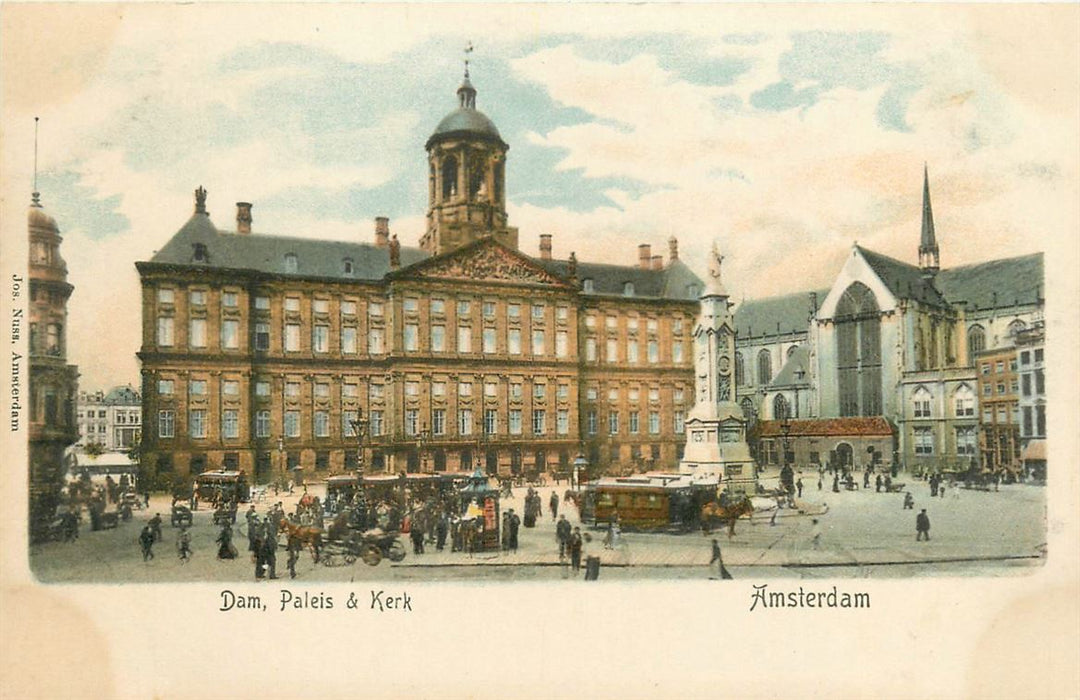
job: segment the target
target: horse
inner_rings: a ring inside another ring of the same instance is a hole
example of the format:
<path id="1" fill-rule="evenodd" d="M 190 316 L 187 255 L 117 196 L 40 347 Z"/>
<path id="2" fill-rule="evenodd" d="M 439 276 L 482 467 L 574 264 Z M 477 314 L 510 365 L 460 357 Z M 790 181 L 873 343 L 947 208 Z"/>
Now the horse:
<path id="1" fill-rule="evenodd" d="M 315 564 L 319 562 L 323 531 L 319 528 L 294 524 L 286 518 L 281 521 L 281 526 L 286 534 L 289 541 L 297 541 L 301 547 L 307 546 L 312 549 Z"/>
<path id="2" fill-rule="evenodd" d="M 719 502 L 710 502 L 703 505 L 700 514 L 701 523 L 707 534 L 710 532 L 710 521 L 715 520 L 728 521 L 728 535 L 729 539 L 735 535 L 735 525 L 738 518 L 743 516 L 752 517 L 754 509 L 751 499 L 745 493 L 741 498 L 725 505 Z"/>

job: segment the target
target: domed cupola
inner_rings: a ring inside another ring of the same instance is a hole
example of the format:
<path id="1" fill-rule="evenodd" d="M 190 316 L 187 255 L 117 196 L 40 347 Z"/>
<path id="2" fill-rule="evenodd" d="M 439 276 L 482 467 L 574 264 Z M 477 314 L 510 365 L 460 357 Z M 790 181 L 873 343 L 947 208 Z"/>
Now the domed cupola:
<path id="1" fill-rule="evenodd" d="M 427 230 L 420 242 L 421 247 L 433 255 L 455 249 L 484 236 L 493 236 L 509 247 L 517 249 L 518 233 L 516 228 L 508 227 L 505 206 L 505 161 L 508 148 L 492 120 L 475 108 L 477 92 L 471 82 L 467 62 L 464 79 L 457 91 L 459 106 L 442 119 L 426 143 L 429 163 L 429 201 Z"/>

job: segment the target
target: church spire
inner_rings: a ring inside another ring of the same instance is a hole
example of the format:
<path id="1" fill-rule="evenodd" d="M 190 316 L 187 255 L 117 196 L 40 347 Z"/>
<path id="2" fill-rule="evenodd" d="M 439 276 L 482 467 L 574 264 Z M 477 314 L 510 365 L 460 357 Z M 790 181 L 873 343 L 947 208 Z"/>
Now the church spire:
<path id="1" fill-rule="evenodd" d="M 927 274 L 934 275 L 939 269 L 939 249 L 936 241 L 933 218 L 928 180 L 928 169 L 924 163 L 924 181 L 921 236 L 919 250 L 919 265 Z"/>
<path id="2" fill-rule="evenodd" d="M 37 177 L 38 173 L 38 133 L 39 117 L 35 117 L 34 152 L 33 188 L 32 195 L 32 207 L 41 208 L 40 197 L 40 193 L 38 189 Z"/>

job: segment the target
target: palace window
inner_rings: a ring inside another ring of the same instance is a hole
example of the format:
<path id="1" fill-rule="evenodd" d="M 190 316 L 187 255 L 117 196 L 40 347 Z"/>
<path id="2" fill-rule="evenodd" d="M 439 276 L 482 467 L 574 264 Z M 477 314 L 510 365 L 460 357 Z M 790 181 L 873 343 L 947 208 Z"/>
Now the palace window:
<path id="1" fill-rule="evenodd" d="M 161 438 L 173 438 L 175 425 L 175 412 L 172 410 L 162 410 L 158 412 L 158 436 Z"/>
<path id="2" fill-rule="evenodd" d="M 206 319 L 191 319 L 189 326 L 189 347 L 194 348 L 205 348 L 207 343 L 206 334 Z"/>
<path id="3" fill-rule="evenodd" d="M 378 328 L 373 328 L 369 330 L 368 337 L 369 354 L 383 354 L 385 351 L 385 333 L 384 329 Z"/>
<path id="4" fill-rule="evenodd" d="M 521 354 L 521 329 L 509 329 L 508 334 L 508 354 L 517 355 Z"/>
<path id="5" fill-rule="evenodd" d="M 609 432 L 612 435 L 617 435 L 619 431 L 619 414 L 617 411 L 613 411 L 608 414 Z"/>
<path id="6" fill-rule="evenodd" d="M 416 324 L 404 324 L 404 331 L 403 339 L 404 343 L 404 350 L 408 352 L 416 352 L 418 349 L 418 340 L 419 326 Z"/>
<path id="7" fill-rule="evenodd" d="M 265 351 L 269 350 L 270 342 L 270 325 L 267 323 L 257 323 L 255 326 L 255 350 L 261 351 Z"/>
<path id="8" fill-rule="evenodd" d="M 238 306 L 238 293 L 231 291 L 227 291 L 222 293 L 222 306 L 230 308 L 234 308 Z"/>
<path id="9" fill-rule="evenodd" d="M 406 409 L 404 416 L 404 428 L 406 435 L 412 436 L 418 434 L 419 430 L 419 411 L 416 409 Z"/>
<path id="10" fill-rule="evenodd" d="M 222 393 L 226 396 L 237 396 L 239 393 L 239 382 L 234 380 L 227 380 L 222 382 Z"/>
<path id="11" fill-rule="evenodd" d="M 359 392 L 358 384 L 352 383 L 345 383 L 341 385 L 341 394 L 343 399 L 354 399 L 358 398 Z"/>
<path id="12" fill-rule="evenodd" d="M 586 431 L 588 435 L 595 435 L 597 432 L 597 411 L 594 409 L 590 409 L 586 415 Z"/>
<path id="13" fill-rule="evenodd" d="M 659 362 L 659 344 L 657 340 L 649 340 L 647 344 L 647 350 L 648 362 L 651 364 L 655 364 Z"/>
<path id="14" fill-rule="evenodd" d="M 261 438 L 265 438 L 270 437 L 271 431 L 270 411 L 266 410 L 261 410 L 256 413 L 256 437 Z"/>
<path id="15" fill-rule="evenodd" d="M 255 382 L 255 392 L 257 397 L 270 397 L 271 386 L 269 381 L 260 380 Z"/>
<path id="16" fill-rule="evenodd" d="M 432 409 L 432 434 L 439 436 L 444 435 L 446 430 L 446 410 L 441 408 Z"/>
<path id="17" fill-rule="evenodd" d="M 496 409 L 486 409 L 484 412 L 484 435 L 493 435 L 497 433 L 497 413 L 498 413 Z"/>
<path id="18" fill-rule="evenodd" d="M 486 354 L 494 354 L 496 351 L 496 328 L 484 328 L 482 331 L 482 351 Z"/>
<path id="19" fill-rule="evenodd" d="M 169 395 L 173 394 L 174 388 L 174 384 L 173 380 L 165 380 L 163 379 L 158 381 L 158 393 L 161 395 Z M 81 418 L 81 412 L 80 415 Z"/>
<path id="20" fill-rule="evenodd" d="M 557 413 L 557 435 L 567 435 L 569 432 L 569 411 L 565 410 L 559 410 Z"/>
<path id="21" fill-rule="evenodd" d="M 610 364 L 618 362 L 617 341 L 613 338 L 607 338 L 606 344 L 605 361 Z"/>
<path id="22" fill-rule="evenodd" d="M 189 437 L 200 439 L 206 437 L 206 411 L 202 409 L 192 409 L 189 413 Z"/>
<path id="23" fill-rule="evenodd" d="M 405 298 L 403 302 L 403 309 L 405 313 L 409 314 L 413 314 L 418 313 L 419 305 L 419 300 L 416 298 Z"/>
<path id="24" fill-rule="evenodd" d="M 317 382 L 315 385 L 315 397 L 320 399 L 324 399 L 329 398 L 330 390 L 330 384 L 323 382 Z"/>
<path id="25" fill-rule="evenodd" d="M 638 411 L 631 411 L 629 414 L 629 434 L 635 435 L 639 433 L 639 417 L 640 415 Z"/>
<path id="26" fill-rule="evenodd" d="M 471 409 L 460 409 L 458 413 L 458 429 L 459 435 L 471 435 L 473 430 L 473 413 Z"/>
<path id="27" fill-rule="evenodd" d="M 284 417 L 284 429 L 285 437 L 292 438 L 296 438 L 300 436 L 300 411 L 286 411 Z"/>
<path id="28" fill-rule="evenodd" d="M 597 361 L 597 343 L 595 338 L 590 337 L 585 339 L 585 357 L 586 361 L 593 362 Z"/>
<path id="29" fill-rule="evenodd" d="M 239 416 L 237 410 L 229 409 L 222 412 L 222 436 L 227 439 L 234 439 L 239 437 Z"/>
<path id="30" fill-rule="evenodd" d="M 197 307 L 205 306 L 206 302 L 206 292 L 203 290 L 191 290 L 189 296 L 191 306 L 199 306 Z"/>
<path id="31" fill-rule="evenodd" d="M 298 382 L 290 381 L 285 383 L 285 396 L 288 398 L 296 398 L 300 396 L 300 383 Z"/>
<path id="32" fill-rule="evenodd" d="M 545 332 L 542 330 L 534 330 L 532 333 L 532 354 L 536 356 L 541 356 L 545 354 Z"/>
<path id="33" fill-rule="evenodd" d="M 285 342 L 285 352 L 299 352 L 300 348 L 300 324 L 285 324 L 285 334 L 284 338 Z"/>
<path id="34" fill-rule="evenodd" d="M 682 363 L 684 360 L 684 346 L 682 342 L 677 341 L 673 343 L 672 350 L 673 351 L 672 360 L 675 363 Z"/>
<path id="35" fill-rule="evenodd" d="M 471 352 L 471 327 L 469 326 L 463 325 L 458 327 L 457 346 L 458 353 L 467 353 Z"/>
<path id="36" fill-rule="evenodd" d="M 546 421 L 546 410 L 534 409 L 532 413 L 533 423 L 533 434 L 538 435 L 542 435 L 545 433 Z"/>
<path id="37" fill-rule="evenodd" d="M 458 393 L 459 397 L 467 398 L 472 396 L 473 383 L 469 382 L 459 382 L 458 387 Z"/>
<path id="38" fill-rule="evenodd" d="M 431 390 L 432 396 L 437 398 L 441 398 L 445 397 L 446 391 L 446 383 L 442 381 L 434 381 L 431 386 Z"/>
<path id="39" fill-rule="evenodd" d="M 314 325 L 312 340 L 313 351 L 319 353 L 326 353 L 329 349 L 329 325 Z"/>
<path id="40" fill-rule="evenodd" d="M 489 319 L 494 319 L 496 312 L 496 302 L 486 301 L 482 305 L 482 313 L 484 318 Z"/>
<path id="41" fill-rule="evenodd" d="M 344 354 L 355 354 L 357 351 L 357 328 L 350 326 L 344 326 L 341 330 L 341 352 Z"/>
<path id="42" fill-rule="evenodd" d="M 174 290 L 170 288 L 159 288 L 157 296 L 158 298 L 158 302 L 162 304 L 172 304 L 174 301 Z"/>
<path id="43" fill-rule="evenodd" d="M 329 314 L 329 300 L 317 298 L 312 301 L 312 309 L 314 314 Z"/>
<path id="44" fill-rule="evenodd" d="M 270 298 L 267 296 L 256 296 L 254 301 L 255 309 L 261 311 L 268 311 L 270 308 Z"/>
<path id="45" fill-rule="evenodd" d="M 487 398 L 497 398 L 497 389 L 498 387 L 496 383 L 492 381 L 489 381 L 484 383 L 483 395 Z"/>
<path id="46" fill-rule="evenodd" d="M 433 325 L 431 328 L 431 348 L 432 352 L 445 352 L 445 326 L 441 325 Z"/>
<path id="47" fill-rule="evenodd" d="M 631 338 L 632 339 L 628 339 L 626 350 L 626 360 L 628 364 L 637 364 L 639 361 L 639 345 L 636 340 Z"/>
<path id="48" fill-rule="evenodd" d="M 189 394 L 192 396 L 202 396 L 206 395 L 207 388 L 207 384 L 205 380 L 191 380 L 189 384 Z M 102 417 L 104 417 L 104 412 L 102 412 Z"/>
<path id="49" fill-rule="evenodd" d="M 508 412 L 508 426 L 509 434 L 514 435 L 518 435 L 522 434 L 522 411 L 519 409 L 513 409 Z"/>
<path id="50" fill-rule="evenodd" d="M 684 433 L 685 429 L 685 411 L 674 411 L 674 421 L 673 428 L 676 435 L 680 435 Z"/>
<path id="51" fill-rule="evenodd" d="M 555 351 L 556 357 L 563 358 L 567 357 L 568 353 L 568 335 L 566 331 L 556 331 L 556 340 Z"/>

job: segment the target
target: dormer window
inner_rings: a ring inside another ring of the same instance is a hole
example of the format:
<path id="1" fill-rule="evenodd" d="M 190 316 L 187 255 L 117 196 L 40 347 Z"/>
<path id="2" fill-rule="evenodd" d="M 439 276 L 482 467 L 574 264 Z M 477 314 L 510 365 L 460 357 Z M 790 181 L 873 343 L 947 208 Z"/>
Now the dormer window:
<path id="1" fill-rule="evenodd" d="M 594 280 L 590 278 L 583 279 L 583 291 L 586 293 L 593 293 L 595 290 L 594 284 Z"/>
<path id="2" fill-rule="evenodd" d="M 351 277 L 354 273 L 354 265 L 352 259 L 347 258 L 342 261 L 342 266 L 343 274 Z"/>
<path id="3" fill-rule="evenodd" d="M 284 267 L 286 273 L 296 273 L 298 270 L 298 259 L 295 253 L 287 253 L 284 258 Z"/>
<path id="4" fill-rule="evenodd" d="M 623 295 L 629 297 L 633 297 L 635 292 L 634 288 L 634 284 L 631 282 L 625 282 L 623 285 Z"/>
<path id="5" fill-rule="evenodd" d="M 701 292 L 701 288 L 699 284 L 687 284 L 686 288 L 687 298 L 692 299 L 699 299 Z"/>
<path id="6" fill-rule="evenodd" d="M 193 246 L 193 262 L 200 263 L 208 263 L 209 261 L 208 251 L 206 245 L 201 243 L 195 243 Z"/>

